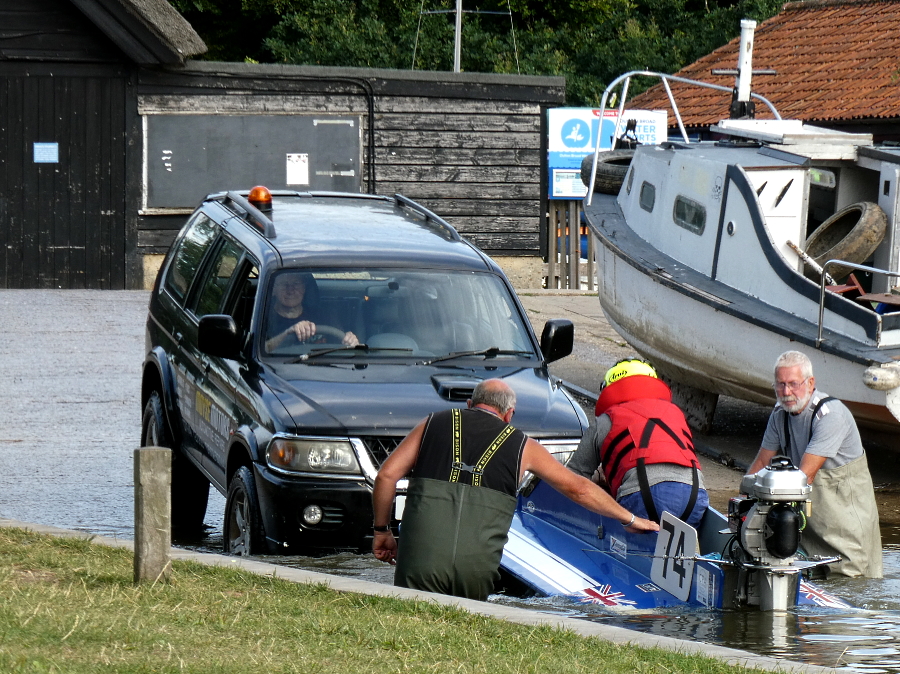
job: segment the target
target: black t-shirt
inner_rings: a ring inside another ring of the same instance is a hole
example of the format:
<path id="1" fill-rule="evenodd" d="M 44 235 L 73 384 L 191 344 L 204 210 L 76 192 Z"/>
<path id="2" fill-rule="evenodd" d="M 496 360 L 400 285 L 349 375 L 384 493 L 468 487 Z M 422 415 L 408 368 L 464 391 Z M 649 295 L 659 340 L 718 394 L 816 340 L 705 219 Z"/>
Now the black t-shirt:
<path id="1" fill-rule="evenodd" d="M 284 317 L 275 310 L 270 311 L 267 328 L 268 339 L 271 339 L 283 333 L 297 323 L 303 321 L 309 321 L 317 325 L 321 323 L 327 325 L 323 317 L 323 312 L 310 308 L 304 307 L 300 316 L 292 318 Z M 298 343 L 294 334 L 288 336 L 281 345 Z M 308 341 L 312 343 L 325 341 L 325 336 L 317 335 Z"/>
<path id="2" fill-rule="evenodd" d="M 451 410 L 431 414 L 426 425 L 417 460 L 410 477 L 450 481 L 453 470 L 453 423 Z M 508 435 L 484 467 L 480 485 L 512 496 L 517 493 L 522 452 L 527 439 L 524 433 L 509 426 Z M 488 448 L 501 437 L 508 425 L 493 414 L 479 409 L 461 410 L 461 463 L 471 467 L 476 466 Z M 457 481 L 464 484 L 472 484 L 473 472 L 463 468 L 458 475 Z"/>

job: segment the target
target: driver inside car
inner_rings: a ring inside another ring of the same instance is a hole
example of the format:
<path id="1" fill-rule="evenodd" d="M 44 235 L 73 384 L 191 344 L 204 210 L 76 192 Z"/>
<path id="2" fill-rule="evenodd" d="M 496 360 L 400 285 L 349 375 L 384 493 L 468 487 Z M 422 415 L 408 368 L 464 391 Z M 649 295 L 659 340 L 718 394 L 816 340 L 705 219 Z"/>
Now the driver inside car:
<path id="1" fill-rule="evenodd" d="M 322 311 L 315 301 L 316 282 L 310 273 L 283 273 L 276 277 L 273 286 L 274 301 L 267 322 L 267 331 L 266 350 L 270 352 L 284 345 L 297 343 L 327 341 L 325 335 L 317 334 L 317 325 L 324 327 Z M 344 333 L 341 343 L 348 346 L 355 346 L 360 342 L 355 334 L 349 331 Z"/>

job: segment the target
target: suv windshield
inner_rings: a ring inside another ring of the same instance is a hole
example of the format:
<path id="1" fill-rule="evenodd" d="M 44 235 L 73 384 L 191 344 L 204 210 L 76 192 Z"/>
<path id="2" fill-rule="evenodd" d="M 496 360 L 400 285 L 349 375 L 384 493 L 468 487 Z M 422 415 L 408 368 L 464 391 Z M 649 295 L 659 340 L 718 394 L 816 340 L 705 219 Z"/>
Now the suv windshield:
<path id="1" fill-rule="evenodd" d="M 439 358 L 471 351 L 469 357 L 484 360 L 486 351 L 492 359 L 536 357 L 533 346 L 509 291 L 499 277 L 489 273 L 416 270 L 337 270 L 287 269 L 273 276 L 270 281 L 264 313 L 264 355 L 278 359 L 308 356 L 307 361 L 326 359 Z"/>

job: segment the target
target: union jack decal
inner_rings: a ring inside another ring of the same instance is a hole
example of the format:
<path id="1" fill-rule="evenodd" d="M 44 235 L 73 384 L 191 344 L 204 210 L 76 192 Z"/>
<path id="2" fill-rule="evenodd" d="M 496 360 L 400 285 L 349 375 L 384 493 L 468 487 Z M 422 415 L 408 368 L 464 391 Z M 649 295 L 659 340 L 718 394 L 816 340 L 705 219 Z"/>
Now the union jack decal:
<path id="1" fill-rule="evenodd" d="M 798 593 L 818 606 L 838 608 L 852 608 L 852 606 L 835 596 L 819 588 L 805 580 L 801 579 Z"/>
<path id="2" fill-rule="evenodd" d="M 629 607 L 636 605 L 637 601 L 627 600 L 622 592 L 613 592 L 610 584 L 585 589 L 578 595 L 578 599 L 583 603 L 589 603 L 607 606 L 622 607 L 622 606 Z"/>

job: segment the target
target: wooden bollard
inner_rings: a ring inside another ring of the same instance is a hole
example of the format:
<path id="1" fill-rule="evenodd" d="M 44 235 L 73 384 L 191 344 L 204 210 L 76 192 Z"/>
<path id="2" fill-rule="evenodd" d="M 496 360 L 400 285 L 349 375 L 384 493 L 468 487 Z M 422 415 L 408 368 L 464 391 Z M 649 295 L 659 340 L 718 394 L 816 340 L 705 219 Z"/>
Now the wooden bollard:
<path id="1" fill-rule="evenodd" d="M 134 584 L 147 581 L 154 582 L 167 579 L 171 570 L 170 550 L 171 544 L 171 481 L 172 449 L 159 447 L 145 447 L 134 450 L 134 505 L 135 527 L 134 556 Z"/>

